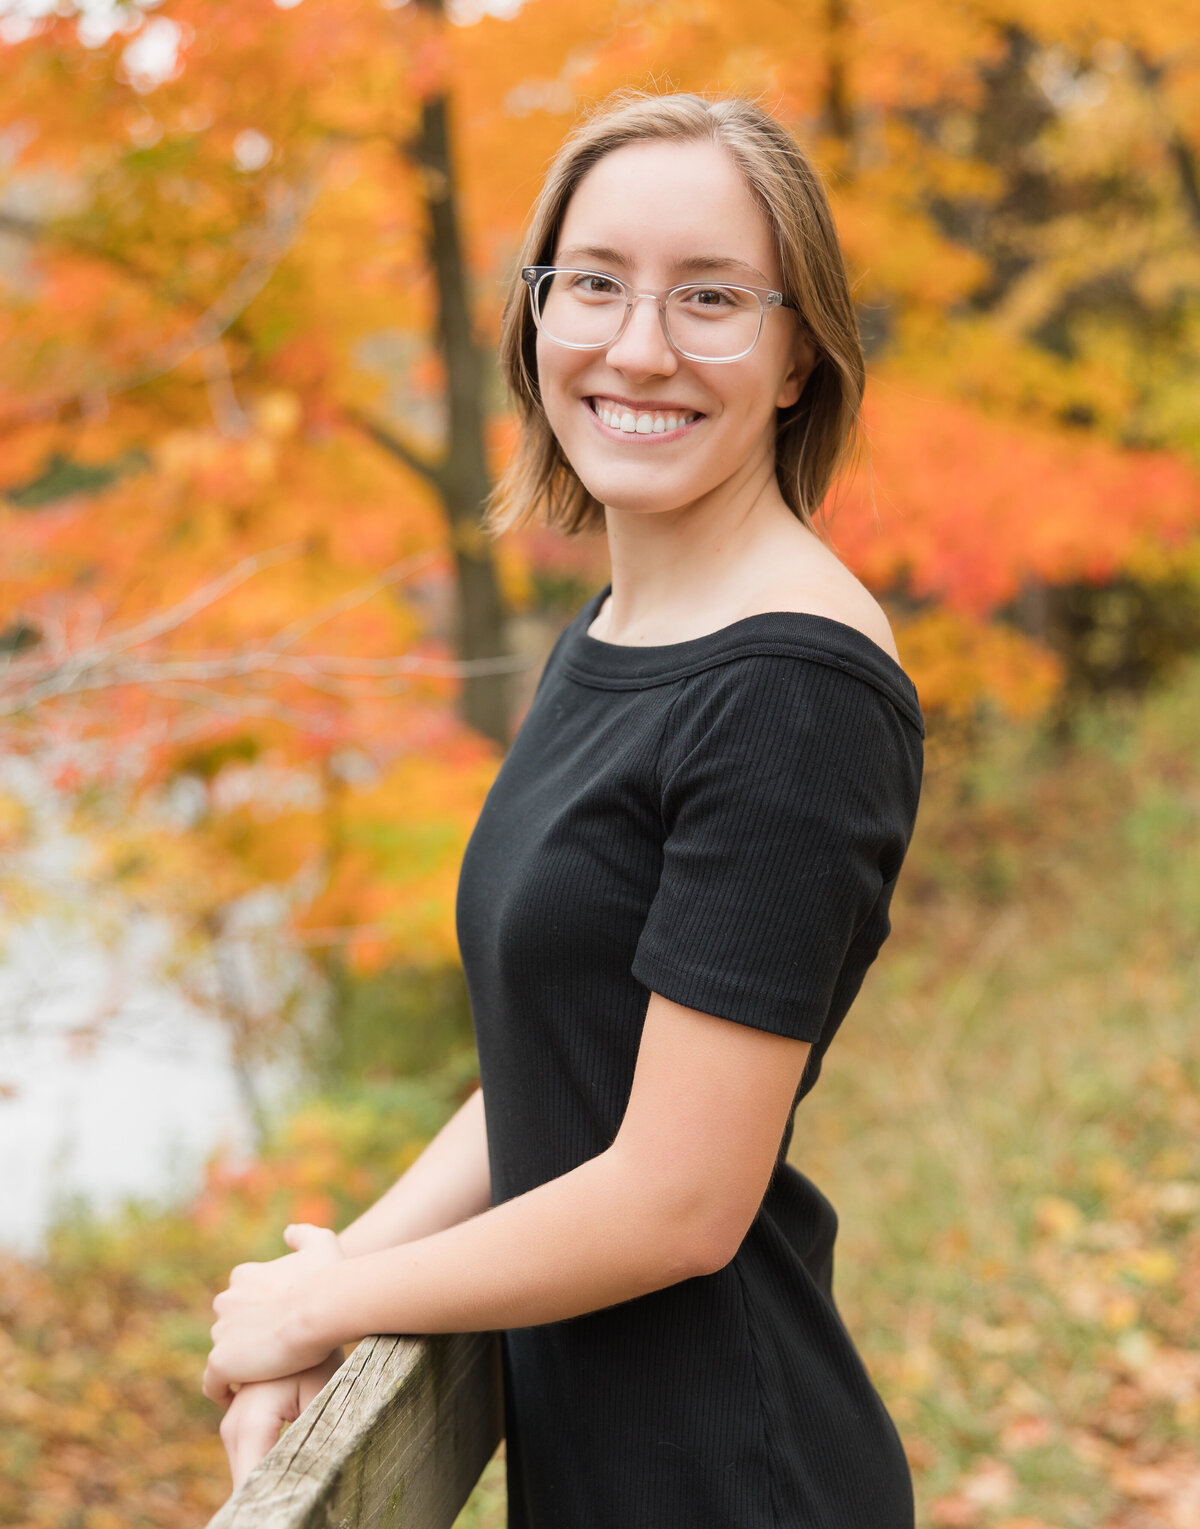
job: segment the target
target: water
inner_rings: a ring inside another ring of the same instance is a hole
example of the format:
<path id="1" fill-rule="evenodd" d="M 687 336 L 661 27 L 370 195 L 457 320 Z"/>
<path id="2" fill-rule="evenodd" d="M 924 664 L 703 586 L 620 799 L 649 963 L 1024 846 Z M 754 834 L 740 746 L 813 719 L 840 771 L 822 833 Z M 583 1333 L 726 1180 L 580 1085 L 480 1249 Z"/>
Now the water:
<path id="1" fill-rule="evenodd" d="M 254 1136 L 251 1114 L 237 1084 L 227 1027 L 166 986 L 137 975 L 126 997 L 110 1007 L 96 1000 L 112 987 L 114 967 L 133 968 L 158 941 L 152 924 L 130 927 L 125 949 L 112 955 L 72 932 L 30 925 L 12 943 L 0 975 L 0 1192 L 0 1246 L 26 1253 L 37 1252 L 55 1210 L 78 1195 L 99 1208 L 111 1208 L 128 1196 L 160 1198 L 184 1193 L 199 1180 L 205 1158 L 220 1145 L 238 1157 L 251 1152 Z"/>
<path id="2" fill-rule="evenodd" d="M 65 830 L 48 792 L 9 763 L 1 785 L 36 803 L 39 821 L 34 846 L 22 856 L 21 872 L 52 896 L 54 911 L 13 924 L 0 921 L 4 944 L 0 956 L 0 1248 L 35 1254 L 55 1213 L 77 1196 L 103 1211 L 130 1197 L 159 1199 L 184 1195 L 199 1183 L 206 1159 L 218 1148 L 242 1158 L 254 1149 L 255 1127 L 247 1083 L 263 1102 L 277 1101 L 290 1085 L 286 1059 L 238 1075 L 229 1026 L 204 999 L 186 991 L 162 974 L 172 935 L 166 921 L 109 899 L 103 909 L 109 936 L 98 934 L 91 893 L 75 872 L 83 846 Z M 256 1008 L 274 1001 L 255 974 L 252 944 L 228 952 Z"/>

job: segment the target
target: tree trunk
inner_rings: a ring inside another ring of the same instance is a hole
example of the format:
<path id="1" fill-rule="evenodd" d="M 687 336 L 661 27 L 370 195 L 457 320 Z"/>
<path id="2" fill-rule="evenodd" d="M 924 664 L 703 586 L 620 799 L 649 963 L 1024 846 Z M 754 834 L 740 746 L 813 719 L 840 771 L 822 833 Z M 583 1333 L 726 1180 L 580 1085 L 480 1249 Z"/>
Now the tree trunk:
<path id="1" fill-rule="evenodd" d="M 841 143 L 843 164 L 840 168 L 845 172 L 849 169 L 854 146 L 855 125 L 849 90 L 847 61 L 848 45 L 847 35 L 849 20 L 847 0 L 827 0 L 826 11 L 827 41 L 827 64 L 825 110 L 826 121 L 831 134 Z"/>
<path id="2" fill-rule="evenodd" d="M 447 431 L 445 456 L 437 471 L 437 483 L 446 511 L 458 576 L 457 651 L 463 660 L 501 658 L 506 652 L 506 617 L 488 540 L 480 526 L 481 511 L 491 486 L 486 463 L 483 359 L 473 337 L 463 258 L 450 142 L 448 98 L 444 91 L 429 96 L 423 101 L 419 131 L 408 150 L 421 171 L 426 204 L 428 249 L 437 289 L 437 343 L 444 362 L 447 392 Z M 483 672 L 464 679 L 462 708 L 466 721 L 502 744 L 508 740 L 508 675 Z M 440 18 L 443 12 L 441 0 L 420 0 L 421 6 Z"/>

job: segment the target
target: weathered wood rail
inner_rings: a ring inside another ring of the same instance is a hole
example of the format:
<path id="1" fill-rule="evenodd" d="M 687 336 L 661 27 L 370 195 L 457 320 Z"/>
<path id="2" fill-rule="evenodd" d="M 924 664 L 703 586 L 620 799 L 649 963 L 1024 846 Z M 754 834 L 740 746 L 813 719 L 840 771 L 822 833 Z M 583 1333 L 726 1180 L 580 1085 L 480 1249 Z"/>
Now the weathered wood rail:
<path id="1" fill-rule="evenodd" d="M 449 1529 L 502 1436 L 502 1396 L 498 1338 L 493 1334 L 455 1334 L 419 1339 L 374 1336 L 359 1344 L 339 1371 L 209 1523 L 208 1529 Z"/>

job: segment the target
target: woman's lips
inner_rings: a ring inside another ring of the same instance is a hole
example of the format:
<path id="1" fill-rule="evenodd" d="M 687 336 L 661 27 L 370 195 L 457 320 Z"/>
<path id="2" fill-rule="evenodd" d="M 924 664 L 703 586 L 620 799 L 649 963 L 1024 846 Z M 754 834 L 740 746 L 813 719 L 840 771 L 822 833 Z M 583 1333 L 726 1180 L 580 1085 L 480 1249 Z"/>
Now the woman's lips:
<path id="1" fill-rule="evenodd" d="M 589 412 L 606 434 L 626 439 L 657 440 L 678 438 L 705 417 L 698 411 L 667 407 L 645 408 L 600 396 L 594 396 L 582 400 Z"/>

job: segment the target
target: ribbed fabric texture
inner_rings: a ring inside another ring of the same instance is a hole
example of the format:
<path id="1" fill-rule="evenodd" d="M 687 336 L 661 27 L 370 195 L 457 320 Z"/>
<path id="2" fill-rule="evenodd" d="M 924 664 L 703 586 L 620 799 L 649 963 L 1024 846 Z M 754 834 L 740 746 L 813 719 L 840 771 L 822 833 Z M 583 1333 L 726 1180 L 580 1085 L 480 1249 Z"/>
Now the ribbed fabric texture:
<path id="1" fill-rule="evenodd" d="M 816 1083 L 822 1057 L 889 930 L 889 902 L 916 818 L 924 729 L 913 683 L 884 651 L 850 626 L 793 611 L 753 616 L 699 639 L 655 647 L 615 646 L 586 635 L 608 589 L 586 604 L 556 644 L 529 712 L 489 794 L 465 854 L 459 889 L 458 931 L 478 1042 L 495 1204 L 562 1174 L 611 1145 L 625 1112 L 650 992 L 735 1022 L 813 1042 L 797 1101 Z M 813 1184 L 783 1161 L 793 1133 L 789 1122 L 763 1206 L 732 1262 L 719 1272 L 574 1320 L 507 1332 L 503 1337 L 510 1529 L 912 1529 L 911 1475 L 895 1430 L 835 1309 L 831 1284 L 836 1212 Z"/>

